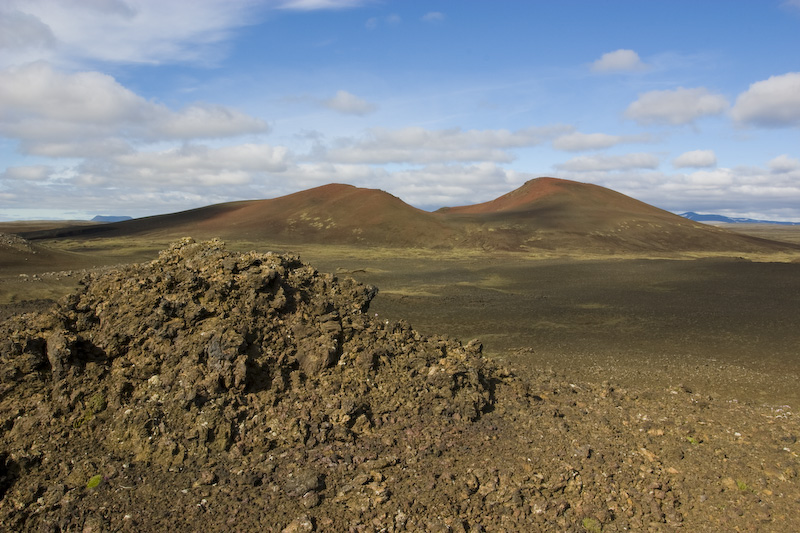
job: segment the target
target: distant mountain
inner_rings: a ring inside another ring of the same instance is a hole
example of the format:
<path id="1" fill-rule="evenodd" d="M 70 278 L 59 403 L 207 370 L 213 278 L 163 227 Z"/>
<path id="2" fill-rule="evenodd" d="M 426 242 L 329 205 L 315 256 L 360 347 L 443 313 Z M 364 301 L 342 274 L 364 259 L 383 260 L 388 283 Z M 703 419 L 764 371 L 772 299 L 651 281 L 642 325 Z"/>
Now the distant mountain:
<path id="1" fill-rule="evenodd" d="M 133 219 L 129 216 L 108 216 L 98 215 L 90 219 L 94 222 L 110 223 L 124 221 Z"/>
<path id="2" fill-rule="evenodd" d="M 798 246 L 739 234 L 684 218 L 600 186 L 553 178 L 544 177 L 530 180 L 517 189 L 489 202 L 428 212 L 413 207 L 387 192 L 341 184 L 331 184 L 272 199 L 231 202 L 175 213 L 82 227 L 74 226 L 22 234 L 29 239 L 126 237 L 133 235 L 157 239 L 175 239 L 186 236 L 202 239 L 217 237 L 230 241 L 262 242 L 283 245 L 319 244 L 436 249 L 472 249 L 518 251 L 574 252 L 596 254 L 701 251 L 713 251 L 737 253 L 799 250 Z"/>
<path id="3" fill-rule="evenodd" d="M 687 212 L 680 214 L 680 216 L 690 220 L 701 222 L 715 222 L 735 224 L 736 223 L 753 223 L 766 224 L 789 225 L 800 225 L 800 222 L 773 221 L 745 218 L 733 218 L 721 215 L 711 214 L 700 214 L 693 212 Z"/>

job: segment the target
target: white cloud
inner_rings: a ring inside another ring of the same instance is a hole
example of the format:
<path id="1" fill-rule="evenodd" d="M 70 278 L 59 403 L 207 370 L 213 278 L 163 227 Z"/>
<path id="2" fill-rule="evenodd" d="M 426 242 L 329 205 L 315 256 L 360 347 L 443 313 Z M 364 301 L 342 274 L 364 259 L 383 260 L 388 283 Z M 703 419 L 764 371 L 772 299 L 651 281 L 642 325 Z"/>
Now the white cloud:
<path id="1" fill-rule="evenodd" d="M 20 142 L 19 152 L 26 154 L 56 158 L 87 157 L 97 158 L 127 153 L 131 152 L 133 149 L 127 141 L 121 138 L 113 137 L 109 138 L 83 139 L 73 141 L 50 141 L 34 138 Z"/>
<path id="2" fill-rule="evenodd" d="M 158 151 L 144 151 L 85 161 L 77 167 L 76 181 L 80 183 L 111 187 L 122 186 L 161 187 L 167 182 L 172 189 L 179 190 L 188 186 L 215 186 L 248 184 L 257 176 L 263 173 L 280 173 L 285 171 L 291 162 L 287 148 L 260 144 L 244 144 L 215 148 L 199 145 L 189 145 Z"/>
<path id="3" fill-rule="evenodd" d="M 404 170 L 392 174 L 387 182 L 387 190 L 413 205 L 428 209 L 437 209 L 441 207 L 471 204 L 491 200 L 521 186 L 524 182 L 537 176 L 504 168 L 493 163 L 484 162 L 466 165 L 462 164 L 435 164 L 413 169 Z"/>
<path id="4" fill-rule="evenodd" d="M 9 167 L 0 175 L 3 179 L 31 181 L 42 181 L 48 178 L 53 171 L 52 167 L 44 165 L 33 165 L 31 166 L 25 166 Z"/>
<path id="5" fill-rule="evenodd" d="M 439 12 L 428 12 L 423 16 L 421 20 L 425 22 L 436 22 L 444 20 L 445 17 L 443 13 Z"/>
<path id="6" fill-rule="evenodd" d="M 278 172 L 286 169 L 288 151 L 283 147 L 273 147 L 269 145 L 246 144 L 215 148 L 200 145 L 185 145 L 181 147 L 157 152 L 140 152 L 112 157 L 110 161 L 127 168 L 146 168 L 151 170 L 168 171 L 177 170 L 184 172 L 237 169 L 245 171 L 265 171 Z"/>
<path id="7" fill-rule="evenodd" d="M 161 116 L 153 121 L 153 136 L 180 139 L 205 138 L 215 138 L 236 136 L 248 133 L 266 133 L 269 129 L 267 124 L 261 120 L 224 106 L 199 103 L 187 107 L 177 112 L 160 112 Z"/>
<path id="8" fill-rule="evenodd" d="M 673 167 L 680 168 L 693 167 L 697 168 L 702 167 L 712 167 L 716 165 L 717 161 L 716 156 L 713 150 L 696 150 L 692 151 L 686 152 L 673 159 Z"/>
<path id="9" fill-rule="evenodd" d="M 0 135 L 22 141 L 21 147 L 30 153 L 66 156 L 97 155 L 97 148 L 105 147 L 115 154 L 126 149 L 129 140 L 156 141 L 174 139 L 219 138 L 268 131 L 267 123 L 229 108 L 199 103 L 175 112 L 163 105 L 148 101 L 117 83 L 111 76 L 95 72 L 62 73 L 42 62 L 0 71 Z"/>
<path id="10" fill-rule="evenodd" d="M 800 170 L 800 159 L 791 157 L 786 154 L 783 154 L 774 158 L 768 162 L 768 166 L 771 171 L 775 173 L 785 173 Z"/>
<path id="11" fill-rule="evenodd" d="M 49 27 L 36 17 L 18 10 L 0 7 L 0 50 L 16 52 L 34 49 L 53 49 L 56 44 L 56 39 Z"/>
<path id="12" fill-rule="evenodd" d="M 0 117 L 7 121 L 33 116 L 46 120 L 66 122 L 79 122 L 100 124 L 134 120 L 153 105 L 120 85 L 110 76 L 96 72 L 80 72 L 73 74 L 65 74 L 57 71 L 43 61 L 0 72 Z"/>
<path id="13" fill-rule="evenodd" d="M 72 0 L 4 0 L 7 9 L 0 16 L 6 20 L 11 12 L 17 20 L 25 16 L 25 29 L 15 35 L 28 40 L 18 44 L 17 49 L 24 43 L 29 49 L 38 45 L 38 55 L 0 52 L 0 66 L 7 66 L 37 59 L 45 59 L 57 64 L 73 65 L 95 60 L 128 63 L 141 63 L 188 62 L 212 63 L 224 55 L 225 50 L 221 45 L 230 35 L 231 30 L 254 22 L 260 9 L 269 4 L 264 2 L 232 2 L 221 0 L 199 0 L 191 2 L 191 9 L 186 9 L 186 3 L 177 1 L 161 2 L 146 0 L 110 0 L 96 1 Z M 48 27 L 51 38 L 42 31 Z"/>
<path id="14" fill-rule="evenodd" d="M 559 137 L 554 140 L 552 144 L 555 149 L 566 151 L 581 151 L 594 150 L 612 147 L 619 144 L 633 142 L 648 142 L 652 139 L 647 135 L 627 136 L 619 136 L 600 133 L 587 134 L 578 132 L 574 132 Z"/>
<path id="15" fill-rule="evenodd" d="M 515 148 L 535 146 L 572 127 L 566 126 L 548 126 L 514 131 L 504 130 L 463 130 L 458 128 L 441 130 L 430 130 L 419 127 L 411 127 L 395 130 L 376 128 L 369 131 L 366 139 L 356 140 L 340 140 L 337 146 L 327 152 L 326 157 L 331 161 L 347 163 L 418 163 L 427 164 L 439 162 L 468 161 L 510 162 L 515 156 L 508 150 Z"/>
<path id="16" fill-rule="evenodd" d="M 369 187 L 378 186 L 387 180 L 390 173 L 381 168 L 358 164 L 348 164 L 325 162 L 306 162 L 290 165 L 282 175 L 295 190 L 299 187 L 306 188 L 329 183 L 344 183 L 364 186 L 370 183 Z"/>
<path id="17" fill-rule="evenodd" d="M 749 89 L 738 96 L 731 112 L 732 117 L 739 122 L 752 125 L 771 127 L 800 127 L 800 72 L 793 72 L 778 76 L 773 76 L 765 80 L 751 84 Z"/>
<path id="18" fill-rule="evenodd" d="M 228 52 L 224 44 L 236 29 L 258 22 L 267 9 L 305 11 L 347 9 L 367 4 L 371 0 L 249 0 L 232 2 L 228 0 L 192 0 L 189 7 L 185 1 L 123 0 L 4 0 L 0 10 L 0 67 L 18 65 L 37 60 L 47 60 L 55 64 L 74 66 L 97 60 L 111 62 L 157 64 L 176 62 L 216 63 Z"/>
<path id="19" fill-rule="evenodd" d="M 555 166 L 560 170 L 581 172 L 602 171 L 610 171 L 634 169 L 656 169 L 661 161 L 655 155 L 647 153 L 631 153 L 622 155 L 606 155 L 580 156 L 569 160 L 564 163 Z"/>
<path id="20" fill-rule="evenodd" d="M 629 106 L 625 112 L 625 116 L 642 124 L 663 124 L 678 125 L 689 124 L 702 117 L 707 116 L 719 115 L 727 109 L 728 103 L 724 96 L 712 93 L 703 87 L 687 89 L 680 87 L 674 90 L 652 91 L 639 95 L 638 99 Z"/>
<path id="21" fill-rule="evenodd" d="M 780 173 L 757 167 L 742 166 L 731 168 L 704 169 L 686 173 L 678 172 L 669 173 L 656 170 L 644 172 L 640 169 L 620 170 L 600 170 L 581 172 L 561 170 L 558 177 L 599 184 L 655 206 L 675 212 L 694 211 L 704 213 L 717 213 L 732 216 L 744 216 L 767 220 L 800 220 L 796 206 L 800 204 L 800 168 Z"/>
<path id="22" fill-rule="evenodd" d="M 734 175 L 731 169 L 725 168 L 721 168 L 708 171 L 703 170 L 694 172 L 686 176 L 685 183 L 694 188 L 708 188 L 717 189 L 721 187 L 729 186 L 733 184 L 735 179 Z"/>
<path id="23" fill-rule="evenodd" d="M 361 115 L 365 115 L 375 111 L 376 107 L 375 105 L 348 92 L 343 90 L 339 90 L 334 97 L 324 101 L 323 105 L 328 108 L 346 114 Z"/>
<path id="24" fill-rule="evenodd" d="M 381 189 L 397 196 L 407 203 L 425 209 L 437 209 L 444 206 L 460 205 L 489 200 L 506 193 L 537 175 L 522 173 L 488 162 L 469 164 L 433 164 L 390 171 L 385 168 L 361 164 L 348 164 L 324 162 L 293 164 L 275 180 L 275 196 L 334 182 L 348 183 L 356 186 Z M 292 188 L 285 188 L 287 183 Z"/>
<path id="25" fill-rule="evenodd" d="M 638 71 L 647 69 L 647 65 L 641 61 L 640 57 L 635 51 L 627 49 L 620 49 L 615 51 L 603 54 L 601 58 L 592 63 L 591 69 L 596 72 L 606 73 L 613 72 Z"/>

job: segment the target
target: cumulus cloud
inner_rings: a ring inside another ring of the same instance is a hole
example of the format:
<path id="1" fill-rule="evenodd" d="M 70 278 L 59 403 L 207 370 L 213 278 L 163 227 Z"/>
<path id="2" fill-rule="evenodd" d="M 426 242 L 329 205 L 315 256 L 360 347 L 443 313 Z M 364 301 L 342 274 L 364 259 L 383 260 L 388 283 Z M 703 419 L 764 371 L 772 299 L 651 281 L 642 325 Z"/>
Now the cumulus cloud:
<path id="1" fill-rule="evenodd" d="M 149 101 L 122 86 L 110 76 L 95 72 L 62 73 L 42 62 L 0 71 L 0 135 L 20 139 L 22 147 L 30 153 L 58 156 L 73 156 L 97 155 L 97 148 L 105 147 L 114 153 L 127 150 L 127 140 L 157 141 L 175 139 L 220 138 L 268 131 L 268 125 L 263 121 L 226 107 L 199 103 L 175 112 L 163 105 Z"/>
<path id="2" fill-rule="evenodd" d="M 725 168 L 696 171 L 685 176 L 685 183 L 691 187 L 696 188 L 707 188 L 718 189 L 721 187 L 729 186 L 734 183 L 735 177 L 731 169 Z"/>
<path id="3" fill-rule="evenodd" d="M 33 49 L 53 49 L 56 44 L 56 39 L 49 26 L 33 15 L 11 8 L 0 7 L 0 50 L 5 51 L 18 52 Z"/>
<path id="4" fill-rule="evenodd" d="M 56 158 L 87 157 L 105 157 L 127 153 L 133 151 L 131 144 L 123 138 L 112 138 L 80 139 L 73 141 L 53 141 L 34 138 L 22 140 L 19 146 L 19 151 L 24 154 Z"/>
<path id="5" fill-rule="evenodd" d="M 173 62 L 215 63 L 225 55 L 226 49 L 223 45 L 235 30 L 260 20 L 267 9 L 306 11 L 344 9 L 361 6 L 370 0 L 254 0 L 234 2 L 227 0 L 192 0 L 190 10 L 183 1 L 162 2 L 134 0 L 4 0 L 0 10 L 0 67 L 44 59 L 56 64 L 73 66 L 95 60 L 124 63 L 159 64 Z"/>
<path id="6" fill-rule="evenodd" d="M 580 156 L 569 160 L 555 166 L 561 170 L 581 172 L 602 171 L 610 171 L 636 169 L 653 169 L 657 168 L 660 162 L 657 156 L 647 153 L 631 153 L 620 155 L 606 155 Z"/>
<path id="7" fill-rule="evenodd" d="M 178 188 L 188 185 L 201 185 L 206 186 L 247 184 L 252 181 L 254 175 L 261 173 L 280 173 L 287 169 L 289 160 L 287 148 L 260 144 L 244 144 L 216 148 L 200 145 L 189 145 L 158 151 L 142 151 L 119 155 L 108 158 L 87 160 L 79 166 L 77 180 L 81 182 L 107 186 L 125 184 L 135 184 L 139 186 L 160 186 L 168 182 L 171 187 Z"/>
<path id="8" fill-rule="evenodd" d="M 695 150 L 693 151 L 685 152 L 674 159 L 672 163 L 674 167 L 678 168 L 695 167 L 693 168 L 708 167 L 712 167 L 716 165 L 717 161 L 716 156 L 713 150 Z"/>
<path id="9" fill-rule="evenodd" d="M 44 165 L 33 165 L 31 166 L 24 166 L 8 167 L 0 176 L 4 179 L 30 181 L 42 181 L 48 178 L 53 171 L 52 167 Z"/>
<path id="10" fill-rule="evenodd" d="M 369 131 L 366 138 L 357 140 L 341 140 L 338 145 L 327 152 L 326 157 L 333 162 L 378 164 L 382 163 L 419 163 L 481 161 L 508 162 L 514 159 L 514 155 L 509 150 L 513 148 L 535 146 L 564 131 L 567 126 L 549 126 L 545 127 L 533 127 L 515 131 L 503 130 L 463 130 L 458 128 L 439 130 L 431 130 L 419 127 L 411 127 L 394 130 L 376 128 Z"/>
<path id="11" fill-rule="evenodd" d="M 489 162 L 470 164 L 434 164 L 412 169 L 405 169 L 392 174 L 391 181 L 387 183 L 387 190 L 413 205 L 427 209 L 437 209 L 441 207 L 471 204 L 490 200 L 502 195 L 518 187 L 528 180 L 538 176 L 509 169 Z"/>
<path id="12" fill-rule="evenodd" d="M 0 66 L 20 64 L 20 60 L 45 59 L 57 64 L 74 65 L 96 60 L 127 63 L 212 62 L 224 55 L 225 50 L 221 45 L 230 35 L 231 31 L 257 20 L 258 9 L 263 9 L 264 2 L 230 2 L 222 0 L 197 0 L 187 10 L 184 2 L 163 2 L 106 0 L 101 2 L 77 0 L 5 0 L 5 13 L 0 13 L 0 19 L 8 20 L 10 12 L 15 20 L 24 22 L 24 27 L 14 32 L 17 48 L 38 46 L 40 54 L 36 56 L 6 53 L 0 48 Z"/>
<path id="13" fill-rule="evenodd" d="M 633 71 L 639 71 L 647 69 L 647 65 L 641 61 L 640 57 L 635 51 L 627 49 L 621 49 L 603 54 L 599 59 L 592 63 L 591 67 L 592 71 L 602 73 L 607 73 Z"/>
<path id="14" fill-rule="evenodd" d="M 768 162 L 768 166 L 771 171 L 775 173 L 785 173 L 800 170 L 800 159 L 791 157 L 786 154 L 783 154 L 774 158 Z"/>
<path id="15" fill-rule="evenodd" d="M 361 115 L 365 115 L 375 111 L 376 107 L 375 105 L 348 92 L 340 89 L 333 98 L 323 101 L 323 105 L 328 108 L 346 114 Z"/>
<path id="16" fill-rule="evenodd" d="M 364 187 L 381 189 L 397 196 L 407 203 L 425 209 L 437 209 L 441 207 L 467 204 L 490 200 L 520 186 L 523 182 L 538 176 L 508 169 L 491 162 L 443 164 L 436 163 L 390 171 L 383 167 L 369 165 L 323 162 L 310 162 L 290 166 L 275 182 L 276 195 L 287 194 L 296 190 L 333 182 L 342 182 Z M 284 189 L 286 183 L 290 183 L 293 189 Z"/>
<path id="17" fill-rule="evenodd" d="M 785 173 L 777 174 L 763 168 L 743 167 L 704 169 L 689 172 L 663 172 L 659 170 L 626 169 L 582 171 L 559 170 L 558 177 L 593 183 L 604 186 L 660 208 L 676 212 L 692 211 L 769 220 L 799 220 L 796 207 L 800 201 L 800 169 Z"/>
<path id="18" fill-rule="evenodd" d="M 649 135 L 625 136 L 621 136 L 598 133 L 587 134 L 579 132 L 574 132 L 555 138 L 552 145 L 555 149 L 566 151 L 582 151 L 602 149 L 611 147 L 619 144 L 633 142 L 646 142 L 650 141 Z"/>
<path id="19" fill-rule="evenodd" d="M 176 148 L 163 151 L 149 152 L 141 152 L 117 156 L 111 159 L 118 164 L 130 167 L 143 167 L 163 170 L 178 169 L 182 171 L 202 169 L 207 170 L 212 169 L 219 170 L 233 167 L 248 171 L 281 171 L 286 169 L 287 149 L 283 147 L 274 147 L 263 144 L 243 144 L 216 148 L 212 148 L 202 145 L 186 145 Z"/>
<path id="20" fill-rule="evenodd" d="M 745 124 L 768 127 L 800 127 L 800 72 L 794 72 L 769 78 L 752 84 L 749 89 L 738 96 L 731 112 L 732 117 L 737 121 Z"/>
<path id="21" fill-rule="evenodd" d="M 65 122 L 80 121 L 91 123 L 111 123 L 134 119 L 149 105 L 145 100 L 120 85 L 110 76 L 96 72 L 80 72 L 73 74 L 66 74 L 55 70 L 43 61 L 0 72 L 0 115 L 6 121 L 11 121 L 28 116 L 35 116 L 42 119 Z"/>
<path id="22" fill-rule="evenodd" d="M 187 107 L 177 112 L 165 111 L 161 108 L 160 117 L 155 117 L 152 126 L 152 134 L 157 137 L 162 137 L 180 139 L 205 138 L 216 138 L 236 136 L 248 133 L 266 133 L 269 129 L 268 125 L 262 120 L 250 116 L 228 107 L 204 103 L 198 103 Z"/>
<path id="23" fill-rule="evenodd" d="M 702 117 L 722 114 L 728 107 L 728 101 L 724 96 L 712 93 L 707 89 L 702 87 L 689 89 L 681 87 L 674 90 L 652 91 L 639 95 L 638 99 L 629 106 L 625 112 L 625 116 L 641 124 L 659 124 L 680 125 L 689 124 Z"/>

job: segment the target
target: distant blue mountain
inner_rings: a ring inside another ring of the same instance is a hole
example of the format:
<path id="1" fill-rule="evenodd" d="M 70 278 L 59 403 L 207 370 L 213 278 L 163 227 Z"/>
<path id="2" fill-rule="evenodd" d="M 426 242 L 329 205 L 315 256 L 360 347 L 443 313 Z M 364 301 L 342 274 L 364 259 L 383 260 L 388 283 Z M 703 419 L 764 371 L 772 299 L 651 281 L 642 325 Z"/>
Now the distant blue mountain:
<path id="1" fill-rule="evenodd" d="M 700 214 L 693 212 L 686 212 L 679 215 L 690 220 L 701 222 L 743 223 L 759 223 L 766 224 L 789 225 L 800 225 L 800 222 L 794 222 L 774 221 L 745 218 L 734 218 L 713 214 Z"/>
<path id="2" fill-rule="evenodd" d="M 106 216 L 98 215 L 91 219 L 91 220 L 95 222 L 100 222 L 107 223 L 118 222 L 133 219 L 129 216 Z"/>

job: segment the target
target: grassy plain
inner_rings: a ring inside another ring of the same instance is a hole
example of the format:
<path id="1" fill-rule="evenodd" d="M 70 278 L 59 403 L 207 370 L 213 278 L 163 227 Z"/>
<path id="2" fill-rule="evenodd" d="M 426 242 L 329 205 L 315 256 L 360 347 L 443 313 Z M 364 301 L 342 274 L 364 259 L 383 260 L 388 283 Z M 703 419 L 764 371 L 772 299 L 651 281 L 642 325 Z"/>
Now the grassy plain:
<path id="1" fill-rule="evenodd" d="M 290 247 L 261 242 L 238 241 L 227 243 L 230 249 L 296 253 L 320 270 L 353 277 L 381 288 L 371 311 L 389 320 L 405 319 L 419 332 L 482 340 L 487 353 L 508 363 L 523 374 L 551 368 L 577 381 L 608 382 L 662 389 L 680 385 L 726 399 L 800 406 L 800 327 L 800 262 L 789 254 L 737 257 L 712 254 L 599 256 L 585 253 L 521 255 L 516 253 L 307 245 Z M 153 259 L 170 241 L 130 238 L 41 241 L 41 248 L 27 263 L 8 259 L 0 267 L 0 304 L 5 304 L 5 315 L 39 305 L 31 302 L 57 298 L 74 288 L 85 269 Z M 756 227 L 759 236 L 800 243 L 800 228 Z"/>

